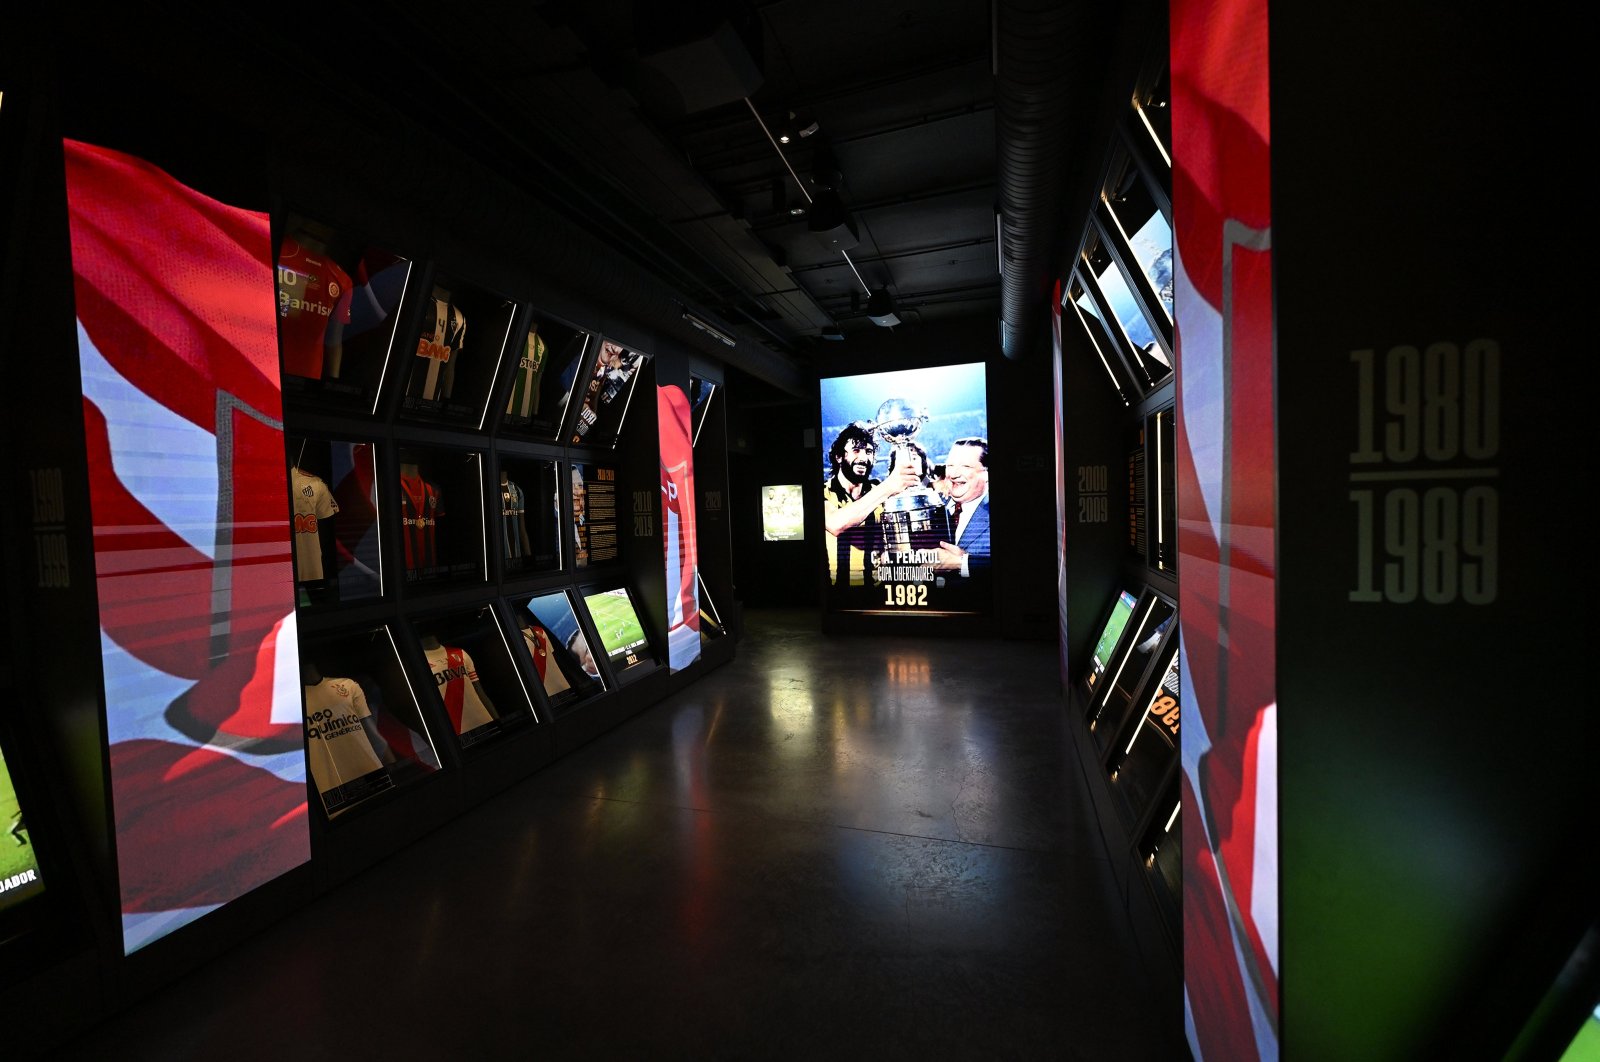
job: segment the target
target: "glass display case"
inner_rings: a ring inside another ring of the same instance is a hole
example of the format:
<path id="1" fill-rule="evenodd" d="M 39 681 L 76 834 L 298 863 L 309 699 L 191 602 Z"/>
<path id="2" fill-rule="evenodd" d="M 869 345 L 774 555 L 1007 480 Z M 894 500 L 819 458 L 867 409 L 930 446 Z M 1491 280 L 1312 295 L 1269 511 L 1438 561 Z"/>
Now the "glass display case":
<path id="1" fill-rule="evenodd" d="M 557 571 L 562 567 L 561 546 L 561 484 L 557 462 L 551 459 L 503 457 L 499 458 L 498 494 L 500 522 L 500 553 L 504 573 L 509 576 Z"/>
<path id="2" fill-rule="evenodd" d="M 311 786 L 330 820 L 361 803 L 438 771 L 441 764 L 426 721 L 411 691 L 393 635 L 386 625 L 335 635 L 301 637 L 300 669 L 304 698 L 306 744 Z"/>
<path id="3" fill-rule="evenodd" d="M 291 436 L 287 440 L 290 461 L 289 482 L 295 580 L 300 603 L 314 606 L 376 598 L 384 593 L 381 536 L 379 532 L 376 460 L 376 443 L 361 441 L 315 439 Z"/>
<path id="4" fill-rule="evenodd" d="M 412 624 L 438 698 L 438 704 L 463 750 L 495 737 L 506 729 L 536 718 L 532 700 L 513 661 L 509 640 L 492 607 L 487 605 L 416 619 Z"/>
<path id="5" fill-rule="evenodd" d="M 398 453 L 398 477 L 395 500 L 406 584 L 460 585 L 483 582 L 486 578 L 483 457 L 480 453 L 435 447 L 401 446 Z"/>
<path id="6" fill-rule="evenodd" d="M 510 387 L 501 424 L 501 432 L 544 442 L 558 441 L 576 380 L 588 362 L 585 356 L 592 348 L 594 341 L 592 334 L 534 312 L 524 333 L 513 341 Z"/>
<path id="7" fill-rule="evenodd" d="M 648 359 L 648 355 L 629 349 L 614 341 L 602 340 L 598 345 L 585 381 L 579 406 L 569 439 L 571 444 L 604 449 L 614 448 L 626 417 L 640 370 Z"/>
<path id="8" fill-rule="evenodd" d="M 285 400 L 370 415 L 375 413 L 394 341 L 402 304 L 413 275 L 413 263 L 360 237 L 295 213 L 287 216 L 278 249 L 276 274 L 279 340 Z"/>
<path id="9" fill-rule="evenodd" d="M 523 647 L 542 685 L 546 701 L 554 713 L 560 714 L 587 698 L 605 691 L 605 681 L 566 590 L 519 599 L 512 607 L 513 621 L 521 633 Z"/>
<path id="10" fill-rule="evenodd" d="M 509 299 L 444 272 L 437 272 L 427 290 L 420 294 L 416 330 L 401 355 L 405 380 L 401 402 L 401 417 L 416 422 L 483 428 L 487 421 L 487 403 L 509 342 L 518 307 Z"/>

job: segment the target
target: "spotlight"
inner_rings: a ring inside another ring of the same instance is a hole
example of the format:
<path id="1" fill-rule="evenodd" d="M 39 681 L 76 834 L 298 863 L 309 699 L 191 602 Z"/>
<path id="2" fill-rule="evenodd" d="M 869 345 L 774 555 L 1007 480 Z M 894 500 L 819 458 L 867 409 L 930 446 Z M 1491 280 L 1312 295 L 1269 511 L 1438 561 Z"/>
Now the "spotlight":
<path id="1" fill-rule="evenodd" d="M 788 214 L 793 217 L 800 217 L 806 215 L 808 209 L 806 205 L 803 201 L 796 200 L 790 203 L 787 209 Z"/>
<path id="2" fill-rule="evenodd" d="M 900 323 L 893 297 L 885 287 L 872 291 L 868 301 L 867 316 L 873 323 L 883 327 L 892 327 Z"/>
<path id="3" fill-rule="evenodd" d="M 853 221 L 836 192 L 824 189 L 819 191 L 811 204 L 808 227 L 826 249 L 842 251 L 855 247 L 858 242 L 857 230 Z"/>
<path id="4" fill-rule="evenodd" d="M 816 119 L 803 112 L 789 111 L 789 128 L 793 131 L 794 135 L 802 139 L 807 138 L 819 131 L 819 124 Z"/>

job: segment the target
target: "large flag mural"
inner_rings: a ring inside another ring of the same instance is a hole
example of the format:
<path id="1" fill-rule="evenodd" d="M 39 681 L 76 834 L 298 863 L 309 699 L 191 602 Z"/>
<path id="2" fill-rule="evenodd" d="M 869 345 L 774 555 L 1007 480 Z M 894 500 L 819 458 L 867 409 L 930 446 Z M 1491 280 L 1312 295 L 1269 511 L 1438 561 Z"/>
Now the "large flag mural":
<path id="1" fill-rule="evenodd" d="M 1199 1060 L 1276 1059 L 1279 1047 L 1275 610 L 1275 481 L 1267 7 L 1265 0 L 1174 1 L 1171 7 L 1178 432 L 1178 475 L 1182 705 L 1183 904 L 1186 1026 L 1192 1050 Z"/>
<path id="2" fill-rule="evenodd" d="M 125 950 L 132 952 L 309 859 L 305 771 L 271 244 L 267 214 L 227 206 L 184 186 L 146 161 L 70 140 L 65 155 L 116 843 Z"/>

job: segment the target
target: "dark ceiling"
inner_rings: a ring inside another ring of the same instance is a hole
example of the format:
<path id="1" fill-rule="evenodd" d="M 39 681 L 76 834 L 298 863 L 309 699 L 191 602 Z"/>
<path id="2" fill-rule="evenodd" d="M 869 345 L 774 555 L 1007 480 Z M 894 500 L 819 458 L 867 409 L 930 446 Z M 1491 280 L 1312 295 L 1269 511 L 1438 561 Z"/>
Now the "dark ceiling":
<path id="1" fill-rule="evenodd" d="M 1058 203 L 1088 194 L 1084 160 L 1098 157 L 1082 116 L 1106 111 L 1107 24 L 1126 24 L 1124 10 L 1103 0 L 562 0 L 451 6 L 401 2 L 382 10 L 330 0 L 308 20 L 262 20 L 254 10 L 207 7 L 156 28 L 135 9 L 103 37 L 108 57 L 134 70 L 129 86 L 174 78 L 194 86 L 267 81 L 274 91 L 232 104 L 277 122 L 285 86 L 299 112 L 318 122 L 315 87 L 356 85 L 475 156 L 650 272 L 737 340 L 736 356 L 757 344 L 804 375 L 820 354 L 849 349 L 851 337 L 880 328 L 869 317 L 868 291 L 884 288 L 893 298 L 901 330 L 953 321 L 1049 321 L 1046 301 L 1062 223 Z M 831 188 L 855 221 L 856 243 L 844 252 L 824 245 L 794 208 Z M 776 133 L 791 111 L 816 121 L 818 131 L 778 153 L 756 115 Z M 172 28 L 203 25 L 229 48 L 170 43 Z M 150 63 L 151 50 L 182 56 L 179 66 Z M 1003 254 L 997 246 L 997 211 L 1004 213 Z M 132 37 L 149 38 L 146 46 L 117 49 Z"/>
<path id="2" fill-rule="evenodd" d="M 996 315 L 999 292 L 995 239 L 996 157 L 989 1 L 971 0 L 935 3 L 816 0 L 746 4 L 552 0 L 523 11 L 514 30 L 502 16 L 461 8 L 450 34 L 462 41 L 461 61 L 484 73 L 474 99 L 524 123 L 530 136 L 559 154 L 590 207 L 679 265 L 672 275 L 724 322 L 745 335 L 789 353 L 804 353 L 824 333 L 877 328 L 867 317 L 869 291 L 886 288 L 906 326 L 954 316 Z M 831 249 L 810 230 L 807 217 L 790 214 L 825 189 L 834 190 L 855 222 L 858 243 L 845 251 Z M 778 151 L 755 114 L 777 135 L 791 111 L 816 120 L 817 132 Z"/>

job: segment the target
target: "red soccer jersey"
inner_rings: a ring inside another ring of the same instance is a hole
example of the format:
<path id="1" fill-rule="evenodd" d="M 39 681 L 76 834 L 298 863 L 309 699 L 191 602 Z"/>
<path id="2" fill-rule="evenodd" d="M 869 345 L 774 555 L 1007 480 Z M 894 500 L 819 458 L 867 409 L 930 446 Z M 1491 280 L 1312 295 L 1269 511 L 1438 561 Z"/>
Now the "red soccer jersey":
<path id="1" fill-rule="evenodd" d="M 432 568 L 439 564 L 437 541 L 437 522 L 444 515 L 441 492 L 436 485 L 419 477 L 402 476 L 400 481 L 401 491 L 402 526 L 406 569 L 411 570 Z"/>
<path id="2" fill-rule="evenodd" d="M 346 324 L 351 320 L 351 279 L 344 270 L 324 254 L 313 254 L 292 238 L 286 237 L 281 248 L 277 270 L 279 337 L 284 371 L 291 375 L 321 379 L 326 333 L 331 323 Z"/>

